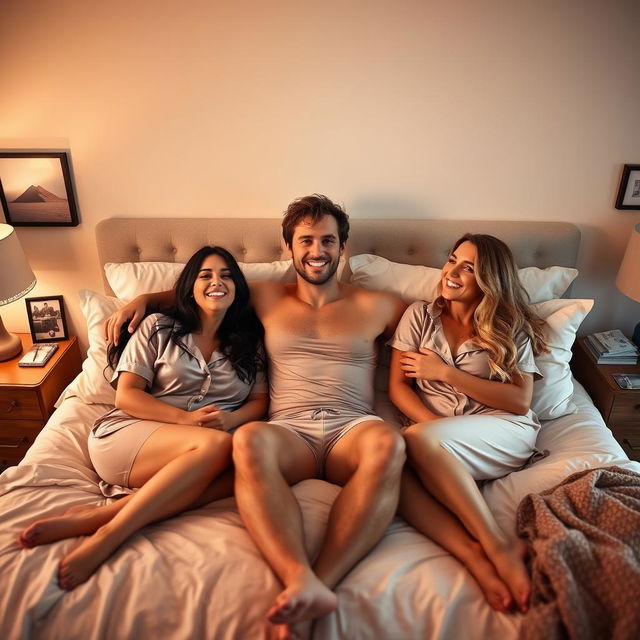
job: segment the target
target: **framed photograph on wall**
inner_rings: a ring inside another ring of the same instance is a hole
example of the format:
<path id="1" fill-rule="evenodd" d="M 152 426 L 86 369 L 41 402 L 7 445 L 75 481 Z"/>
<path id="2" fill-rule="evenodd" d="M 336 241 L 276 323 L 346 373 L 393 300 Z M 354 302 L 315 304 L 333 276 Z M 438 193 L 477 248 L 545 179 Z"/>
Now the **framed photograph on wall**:
<path id="1" fill-rule="evenodd" d="M 32 339 L 34 343 L 53 342 L 68 339 L 68 331 L 66 321 L 62 296 L 44 296 L 44 297 L 25 298 Z"/>
<path id="2" fill-rule="evenodd" d="M 618 210 L 640 209 L 640 164 L 625 164 L 624 166 L 620 185 L 615 206 Z"/>
<path id="3" fill-rule="evenodd" d="M 14 227 L 25 226 L 77 226 L 79 222 L 69 167 L 67 152 L 0 152 L 0 198 L 6 222 Z"/>

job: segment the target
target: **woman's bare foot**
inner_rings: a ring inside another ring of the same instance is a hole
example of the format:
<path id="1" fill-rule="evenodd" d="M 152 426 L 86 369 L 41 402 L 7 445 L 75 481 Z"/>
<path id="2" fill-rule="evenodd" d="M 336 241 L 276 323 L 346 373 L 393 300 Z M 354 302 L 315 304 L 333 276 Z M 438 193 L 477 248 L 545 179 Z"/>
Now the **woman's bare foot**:
<path id="1" fill-rule="evenodd" d="M 482 591 L 488 603 L 494 610 L 502 612 L 508 612 L 513 606 L 513 600 L 508 588 L 497 573 L 495 568 L 487 557 L 479 543 L 474 542 L 470 553 L 462 561 L 467 569 L 475 579 Z"/>
<path id="2" fill-rule="evenodd" d="M 311 636 L 312 626 L 314 622 L 313 620 L 309 620 L 293 625 L 274 625 L 271 629 L 270 640 L 308 640 Z"/>
<path id="3" fill-rule="evenodd" d="M 309 571 L 297 580 L 291 583 L 278 595 L 274 604 L 267 614 L 267 620 L 271 623 L 277 625 L 290 625 L 300 622 L 317 618 L 329 613 L 337 607 L 337 596 L 321 582 L 313 573 Z"/>
<path id="4" fill-rule="evenodd" d="M 523 550 L 521 545 L 506 544 L 506 545 L 492 549 L 485 549 L 488 557 L 491 561 L 500 577 L 508 587 L 521 613 L 526 613 L 529 607 L 529 603 L 531 588 L 531 583 L 529 575 L 522 556 Z"/>
<path id="5" fill-rule="evenodd" d="M 89 578 L 95 571 L 118 547 L 119 543 L 109 538 L 106 528 L 101 527 L 95 533 L 81 542 L 79 546 L 68 554 L 61 560 L 58 570 L 58 585 L 65 590 L 70 591 Z"/>
<path id="6" fill-rule="evenodd" d="M 66 511 L 64 515 L 40 520 L 33 523 L 22 532 L 19 537 L 19 544 L 25 548 L 29 548 L 67 538 L 92 534 L 101 526 L 110 520 L 113 516 L 111 505 L 102 506 L 90 505 L 78 505 Z"/>

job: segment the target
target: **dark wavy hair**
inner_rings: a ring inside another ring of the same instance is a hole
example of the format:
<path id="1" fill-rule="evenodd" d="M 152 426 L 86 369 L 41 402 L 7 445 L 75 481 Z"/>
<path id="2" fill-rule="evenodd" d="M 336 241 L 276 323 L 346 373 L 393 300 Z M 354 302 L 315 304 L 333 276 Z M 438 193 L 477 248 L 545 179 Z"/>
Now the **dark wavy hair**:
<path id="1" fill-rule="evenodd" d="M 314 194 L 293 200 L 289 205 L 282 220 L 283 238 L 287 246 L 291 248 L 295 226 L 299 225 L 303 219 L 310 217 L 313 225 L 326 215 L 333 216 L 337 223 L 340 246 L 344 246 L 347 241 L 349 232 L 349 218 L 345 211 L 338 205 L 334 203 L 326 196 L 319 194 Z"/>
<path id="2" fill-rule="evenodd" d="M 191 357 L 182 340 L 183 336 L 198 330 L 200 326 L 199 308 L 193 296 L 193 287 L 205 259 L 211 255 L 218 255 L 225 261 L 235 286 L 235 294 L 234 301 L 227 310 L 217 333 L 220 343 L 220 350 L 229 360 L 239 378 L 246 383 L 251 383 L 255 380 L 257 372 L 266 368 L 266 363 L 262 341 L 264 333 L 264 329 L 249 301 L 250 294 L 247 282 L 234 257 L 224 248 L 217 246 L 204 246 L 192 255 L 179 276 L 173 289 L 174 294 L 172 307 L 161 312 L 169 318 L 159 323 L 155 333 L 167 330 L 171 332 L 170 338 L 185 353 Z M 108 354 L 108 363 L 114 370 L 130 337 L 126 323 L 121 327 L 119 345 L 109 345 Z"/>

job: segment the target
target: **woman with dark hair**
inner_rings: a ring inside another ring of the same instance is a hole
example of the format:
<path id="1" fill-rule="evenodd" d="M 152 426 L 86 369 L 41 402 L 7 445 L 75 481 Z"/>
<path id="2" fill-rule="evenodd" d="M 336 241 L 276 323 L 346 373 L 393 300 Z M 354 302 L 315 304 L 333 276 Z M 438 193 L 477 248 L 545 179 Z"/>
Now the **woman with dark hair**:
<path id="1" fill-rule="evenodd" d="M 392 350 L 389 389 L 390 398 L 410 421 L 404 432 L 409 463 L 403 481 L 399 512 L 414 526 L 456 555 L 471 570 L 494 609 L 506 611 L 515 603 L 523 613 L 528 607 L 530 582 L 519 546 L 514 544 L 498 525 L 475 482 L 496 479 L 522 467 L 532 455 L 540 423 L 530 408 L 534 378 L 540 375 L 533 358 L 547 348 L 542 335 L 543 321 L 531 311 L 510 249 L 504 242 L 490 235 L 466 234 L 455 243 L 444 266 L 434 302 L 416 302 L 407 309 L 390 343 Z"/>
<path id="2" fill-rule="evenodd" d="M 109 358 L 115 370 L 111 383 L 116 387 L 116 408 L 97 420 L 89 436 L 88 447 L 93 465 L 105 484 L 137 490 L 110 505 L 85 508 L 34 523 L 19 536 L 22 546 L 30 547 L 73 536 L 89 535 L 80 545 L 61 560 L 57 582 L 68 591 L 85 581 L 128 537 L 147 524 L 232 494 L 231 431 L 244 423 L 261 418 L 266 412 L 268 400 L 262 342 L 263 328 L 249 304 L 249 287 L 234 257 L 222 247 L 203 247 L 191 257 L 175 284 L 173 307 L 164 313 L 147 316 L 136 333 L 109 350 Z"/>

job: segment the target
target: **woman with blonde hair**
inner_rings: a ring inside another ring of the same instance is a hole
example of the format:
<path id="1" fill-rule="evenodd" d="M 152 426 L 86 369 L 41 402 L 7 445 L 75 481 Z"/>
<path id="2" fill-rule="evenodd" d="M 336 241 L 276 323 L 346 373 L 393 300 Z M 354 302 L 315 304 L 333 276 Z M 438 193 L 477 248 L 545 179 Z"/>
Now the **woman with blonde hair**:
<path id="1" fill-rule="evenodd" d="M 514 544 L 495 520 L 476 483 L 501 477 L 523 466 L 532 455 L 540 423 L 530 407 L 535 376 L 540 376 L 533 357 L 546 349 L 542 334 L 543 321 L 530 310 L 512 253 L 505 243 L 490 235 L 466 234 L 455 243 L 443 268 L 434 302 L 416 302 L 407 309 L 390 343 L 392 349 L 389 391 L 391 400 L 409 420 L 405 431 L 408 459 L 399 511 L 414 526 L 456 555 L 471 570 L 494 609 L 508 611 L 514 603 L 524 613 L 528 607 L 530 581 L 523 559 L 523 545 Z"/>

